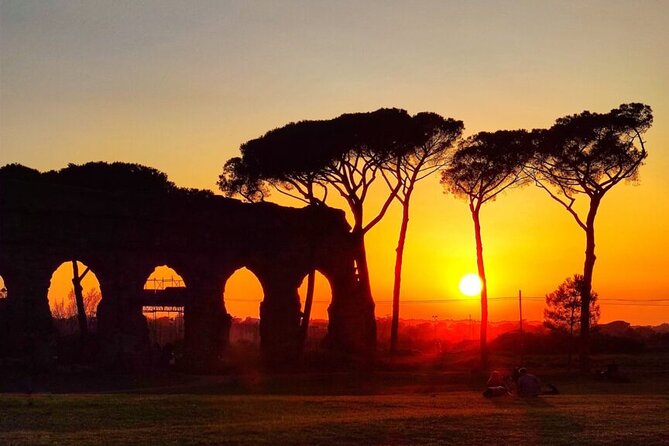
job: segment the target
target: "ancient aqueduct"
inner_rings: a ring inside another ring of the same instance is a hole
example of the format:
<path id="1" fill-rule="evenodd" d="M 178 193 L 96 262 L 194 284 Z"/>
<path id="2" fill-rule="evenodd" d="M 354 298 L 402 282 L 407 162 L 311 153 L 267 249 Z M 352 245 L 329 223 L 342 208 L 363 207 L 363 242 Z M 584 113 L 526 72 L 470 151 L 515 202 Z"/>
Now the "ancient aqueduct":
<path id="1" fill-rule="evenodd" d="M 170 265 L 184 278 L 188 289 L 180 305 L 184 306 L 184 361 L 194 367 L 203 367 L 225 354 L 231 324 L 223 293 L 226 281 L 238 268 L 247 267 L 258 277 L 265 295 L 260 305 L 261 353 L 270 364 L 294 361 L 299 351 L 300 300 L 296 290 L 309 271 L 315 268 L 328 278 L 332 290 L 326 346 L 334 350 L 365 355 L 375 348 L 374 303 L 358 288 L 346 221 L 343 212 L 325 207 L 289 208 L 267 203 L 250 204 L 200 191 L 178 188 L 162 179 L 153 178 L 149 169 L 134 165 L 97 163 L 86 166 L 72 166 L 57 172 L 42 173 L 20 166 L 6 166 L 0 170 L 0 272 L 10 292 L 0 307 L 0 336 L 9 355 L 48 353 L 53 347 L 53 325 L 47 297 L 52 271 L 63 262 L 76 258 L 92 268 L 100 283 L 102 298 L 97 311 L 100 358 L 108 362 L 141 356 L 148 344 L 147 324 L 142 312 L 142 290 L 147 277 L 157 265 Z"/>

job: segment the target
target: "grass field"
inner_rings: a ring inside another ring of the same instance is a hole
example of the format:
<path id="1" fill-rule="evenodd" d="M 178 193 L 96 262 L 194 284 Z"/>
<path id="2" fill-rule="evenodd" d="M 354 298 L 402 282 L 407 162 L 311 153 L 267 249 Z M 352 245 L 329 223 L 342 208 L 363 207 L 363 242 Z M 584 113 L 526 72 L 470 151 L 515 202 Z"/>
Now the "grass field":
<path id="1" fill-rule="evenodd" d="M 323 445 L 368 444 L 374 445 L 505 444 L 516 442 L 524 444 L 669 444 L 669 396 L 629 395 L 568 395 L 548 396 L 533 400 L 500 399 L 484 400 L 478 393 L 461 391 L 439 394 L 343 396 L 191 395 L 64 395 L 4 396 L 0 398 L 0 443 L 7 445 L 20 444 L 231 444 L 300 444 Z"/>
<path id="2" fill-rule="evenodd" d="M 255 375 L 232 379 L 228 376 L 153 378 L 113 377 L 114 388 L 102 388 L 99 382 L 76 380 L 85 393 L 71 393 L 70 384 L 52 384 L 55 393 L 38 393 L 31 395 L 16 393 L 0 394 L 0 445 L 105 444 L 345 445 L 352 444 L 388 445 L 497 444 L 565 444 L 669 445 L 669 384 L 666 379 L 666 358 L 632 358 L 625 360 L 634 373 L 631 383 L 600 382 L 559 373 L 550 376 L 547 369 L 541 374 L 560 387 L 562 394 L 527 400 L 511 398 L 486 399 L 481 396 L 481 376 L 463 372 L 418 371 L 315 374 Z"/>

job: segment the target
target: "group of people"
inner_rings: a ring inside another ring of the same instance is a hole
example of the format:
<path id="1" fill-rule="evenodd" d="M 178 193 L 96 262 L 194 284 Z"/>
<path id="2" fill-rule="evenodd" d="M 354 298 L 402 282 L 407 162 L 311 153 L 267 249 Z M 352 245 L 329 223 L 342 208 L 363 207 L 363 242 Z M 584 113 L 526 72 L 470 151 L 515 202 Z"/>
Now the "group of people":
<path id="1" fill-rule="evenodd" d="M 546 390 L 542 390 L 542 385 L 539 379 L 535 375 L 528 373 L 526 368 L 522 367 L 514 369 L 512 376 L 502 376 L 499 371 L 493 371 L 487 383 L 487 388 L 483 393 L 483 397 L 490 398 L 503 396 L 536 397 L 543 394 L 558 394 L 559 392 L 555 386 L 548 384 Z"/>

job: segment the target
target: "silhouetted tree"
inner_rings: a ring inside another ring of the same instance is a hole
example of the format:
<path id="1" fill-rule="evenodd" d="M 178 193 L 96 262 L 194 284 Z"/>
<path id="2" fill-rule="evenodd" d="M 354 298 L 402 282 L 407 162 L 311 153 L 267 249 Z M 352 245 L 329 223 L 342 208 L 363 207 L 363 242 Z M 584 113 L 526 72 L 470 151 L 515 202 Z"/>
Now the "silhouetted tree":
<path id="1" fill-rule="evenodd" d="M 253 163 L 249 160 L 245 161 L 240 157 L 235 157 L 228 160 L 223 167 L 223 173 L 219 176 L 218 185 L 220 189 L 228 196 L 233 196 L 238 195 L 250 202 L 264 201 L 265 197 L 270 195 L 265 183 L 274 184 L 277 189 L 285 183 L 272 179 L 263 180 L 260 172 L 248 165 Z M 289 182 L 286 182 L 284 187 L 288 187 Z M 315 198 L 307 201 L 315 202 Z M 301 199 L 299 196 L 295 198 Z"/>
<path id="2" fill-rule="evenodd" d="M 54 299 L 54 301 L 49 304 L 53 319 L 67 319 L 76 317 L 80 314 L 77 307 L 76 297 L 73 290 L 70 291 L 65 299 Z M 83 294 L 83 309 L 89 323 L 96 314 L 98 305 L 101 299 L 101 294 L 98 290 L 91 288 Z"/>
<path id="3" fill-rule="evenodd" d="M 480 211 L 483 204 L 496 199 L 498 195 L 510 187 L 522 184 L 525 177 L 522 172 L 522 166 L 528 155 L 529 134 L 523 130 L 512 131 L 482 132 L 472 136 L 461 142 L 451 160 L 448 168 L 442 171 L 442 183 L 448 192 L 468 200 L 475 231 L 478 274 L 482 282 L 481 303 L 480 349 L 482 365 L 486 367 L 488 358 L 487 343 L 488 310 L 487 305 L 487 283 L 484 263 L 480 221 Z"/>
<path id="4" fill-rule="evenodd" d="M 365 234 L 382 219 L 400 187 L 399 182 L 391 191 L 373 218 L 367 220 L 364 216 L 364 204 L 373 183 L 380 174 L 380 169 L 392 158 L 415 145 L 416 129 L 412 120 L 406 111 L 397 109 L 380 109 L 374 112 L 345 114 L 331 120 L 319 121 L 300 121 L 271 131 L 260 138 L 249 141 L 241 146 L 242 156 L 227 161 L 217 184 L 226 195 L 240 195 L 252 201 L 261 201 L 267 197 L 271 189 L 313 205 L 325 204 L 329 186 L 337 191 L 347 203 L 353 218 L 351 234 L 356 250 L 356 263 L 360 284 L 365 294 L 371 296 L 371 290 L 364 239 Z"/>
<path id="5" fill-rule="evenodd" d="M 395 353 L 397 348 L 399 321 L 399 311 L 403 254 L 408 228 L 411 197 L 417 182 L 431 175 L 445 166 L 448 157 L 447 152 L 461 136 L 464 126 L 462 121 L 457 121 L 451 118 L 444 118 L 436 113 L 422 112 L 413 117 L 417 138 L 416 144 L 396 157 L 390 159 L 383 167 L 382 174 L 391 191 L 395 190 L 399 184 L 395 197 L 402 206 L 402 217 L 396 252 L 394 276 L 392 319 L 390 342 L 390 353 Z"/>
<path id="6" fill-rule="evenodd" d="M 97 308 L 101 300 L 102 296 L 100 291 L 94 288 L 90 288 L 84 295 L 84 305 L 85 313 L 89 321 L 97 316 Z"/>
<path id="7" fill-rule="evenodd" d="M 83 288 L 81 284 L 82 280 L 90 270 L 88 267 L 79 275 L 78 264 L 77 260 L 72 260 L 73 278 L 72 276 L 73 292 L 76 304 L 79 329 L 79 333 L 82 340 L 84 340 L 88 333 L 88 329 L 86 311 L 84 304 Z"/>
<path id="8" fill-rule="evenodd" d="M 50 171 L 43 174 L 44 178 L 51 183 L 100 191 L 107 191 L 115 193 L 126 193 L 142 195 L 175 191 L 177 187 L 168 179 L 166 174 L 156 169 L 138 164 L 118 162 L 109 163 L 103 162 L 91 162 L 80 165 L 70 164 L 65 168 L 55 171 Z"/>
<path id="9" fill-rule="evenodd" d="M 71 317 L 76 314 L 76 307 L 72 299 L 72 302 L 68 302 L 64 299 L 56 299 L 54 302 L 50 303 L 50 308 L 51 314 L 53 319 L 67 319 Z"/>
<path id="10" fill-rule="evenodd" d="M 573 276 L 568 278 L 554 291 L 545 296 L 546 307 L 544 311 L 544 325 L 551 330 L 565 332 L 569 333 L 568 365 L 571 366 L 573 349 L 573 341 L 574 333 L 580 330 L 581 304 L 581 292 L 584 285 L 584 277 L 578 273 Z M 597 300 L 598 294 L 591 290 L 590 293 L 589 318 L 591 327 L 597 324 L 600 314 L 600 309 Z"/>
<path id="11" fill-rule="evenodd" d="M 535 132 L 537 139 L 537 150 L 532 163 L 528 165 L 526 171 L 540 188 L 546 191 L 552 199 L 561 204 L 572 216 L 580 228 L 585 232 L 586 244 L 581 301 L 580 363 L 582 372 L 589 373 L 589 325 L 590 297 L 595 259 L 595 219 L 603 197 L 610 189 L 623 180 L 632 180 L 637 178 L 639 168 L 647 156 L 643 136 L 653 123 L 652 109 L 645 104 L 631 103 L 621 105 L 607 113 L 600 114 L 587 111 L 558 119 L 549 130 Z M 588 204 L 587 216 L 582 217 L 573 206 L 579 196 L 587 196 Z"/>

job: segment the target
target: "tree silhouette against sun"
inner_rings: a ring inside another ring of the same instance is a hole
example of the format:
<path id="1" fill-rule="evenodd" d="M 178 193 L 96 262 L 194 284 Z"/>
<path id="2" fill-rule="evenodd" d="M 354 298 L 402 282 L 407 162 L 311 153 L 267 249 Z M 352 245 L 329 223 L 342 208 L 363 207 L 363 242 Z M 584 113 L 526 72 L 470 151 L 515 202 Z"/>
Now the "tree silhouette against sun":
<path id="1" fill-rule="evenodd" d="M 482 367 L 486 367 L 488 362 L 487 331 L 488 325 L 488 302 L 486 273 L 484 262 L 480 220 L 480 212 L 483 204 L 494 200 L 503 192 L 509 188 L 524 184 L 526 177 L 523 173 L 522 167 L 528 155 L 529 133 L 523 130 L 512 131 L 482 132 L 463 140 L 453 155 L 447 168 L 443 170 L 441 180 L 446 192 L 467 200 L 473 221 L 475 234 L 477 267 L 481 285 L 480 295 L 481 303 L 480 350 Z"/>

